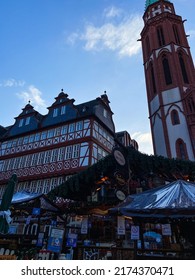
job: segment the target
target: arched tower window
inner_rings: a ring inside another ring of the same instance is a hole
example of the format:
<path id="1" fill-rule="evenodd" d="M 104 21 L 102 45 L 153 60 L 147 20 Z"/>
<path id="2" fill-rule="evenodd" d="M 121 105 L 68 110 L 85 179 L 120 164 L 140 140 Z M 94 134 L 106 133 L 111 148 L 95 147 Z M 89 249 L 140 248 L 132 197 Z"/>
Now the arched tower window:
<path id="1" fill-rule="evenodd" d="M 188 158 L 187 152 L 186 145 L 182 139 L 177 139 L 176 144 L 176 150 L 177 158 L 185 160 L 189 159 Z"/>
<path id="2" fill-rule="evenodd" d="M 146 38 L 146 48 L 147 56 L 151 55 L 150 54 L 150 41 L 148 35 Z"/>
<path id="3" fill-rule="evenodd" d="M 175 109 L 171 111 L 171 120 L 173 125 L 181 124 L 180 123 L 180 121 L 179 116 L 177 110 L 176 111 Z"/>
<path id="4" fill-rule="evenodd" d="M 179 59 L 181 70 L 184 83 L 189 84 L 188 76 L 187 73 L 184 60 L 181 51 L 179 54 Z"/>
<path id="5" fill-rule="evenodd" d="M 157 30 L 157 34 L 158 42 L 160 47 L 166 44 L 165 43 L 164 35 L 162 27 L 158 27 Z"/>
<path id="6" fill-rule="evenodd" d="M 156 82 L 155 81 L 154 70 L 152 62 L 150 65 L 150 71 L 151 77 L 152 89 L 154 95 L 156 92 Z"/>
<path id="7" fill-rule="evenodd" d="M 176 43 L 178 44 L 182 43 L 180 41 L 180 39 L 178 31 L 177 27 L 174 23 L 173 28 L 173 29 L 175 40 Z"/>
<path id="8" fill-rule="evenodd" d="M 166 85 L 168 85 L 172 84 L 172 80 L 169 64 L 169 62 L 166 56 L 164 55 L 163 54 L 162 61 L 164 74 Z"/>

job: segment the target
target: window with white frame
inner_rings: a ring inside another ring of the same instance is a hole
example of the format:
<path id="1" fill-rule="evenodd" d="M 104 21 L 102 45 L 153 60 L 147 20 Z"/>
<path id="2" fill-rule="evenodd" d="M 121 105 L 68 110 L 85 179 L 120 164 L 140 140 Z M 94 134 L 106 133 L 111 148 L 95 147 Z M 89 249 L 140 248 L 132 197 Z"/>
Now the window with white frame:
<path id="1" fill-rule="evenodd" d="M 68 146 L 66 148 L 65 157 L 66 161 L 68 159 L 71 159 L 72 155 L 72 146 Z"/>
<path id="2" fill-rule="evenodd" d="M 23 142 L 23 144 L 28 144 L 29 140 L 29 136 L 25 136 L 27 137 L 24 137 Z"/>
<path id="3" fill-rule="evenodd" d="M 44 163 L 50 163 L 51 155 L 51 150 L 45 152 Z"/>
<path id="4" fill-rule="evenodd" d="M 55 188 L 58 184 L 58 178 L 52 178 L 51 181 L 50 186 L 51 184 L 51 190 Z"/>
<path id="5" fill-rule="evenodd" d="M 29 191 L 29 182 L 27 181 L 23 183 L 23 190 Z"/>
<path id="6" fill-rule="evenodd" d="M 36 192 L 37 182 L 38 181 L 31 181 L 29 189 L 30 192 L 35 193 Z"/>
<path id="7" fill-rule="evenodd" d="M 61 108 L 61 115 L 65 114 L 66 112 L 66 106 L 64 104 Z"/>
<path id="8" fill-rule="evenodd" d="M 59 127 L 55 129 L 54 137 L 55 136 L 59 136 L 61 133 L 61 127 Z"/>
<path id="9" fill-rule="evenodd" d="M 19 192 L 23 190 L 24 188 L 24 183 L 23 182 L 19 182 L 17 185 L 17 191 Z"/>
<path id="10" fill-rule="evenodd" d="M 15 158 L 11 158 L 13 159 L 9 159 L 8 162 L 7 170 L 12 170 L 13 168 Z"/>
<path id="11" fill-rule="evenodd" d="M 2 155 L 6 154 L 5 153 L 5 150 L 7 146 L 7 142 L 3 142 L 5 143 L 2 143 L 1 147 Z"/>
<path id="12" fill-rule="evenodd" d="M 19 164 L 18 168 L 24 168 L 27 156 L 22 156 Z"/>
<path id="13" fill-rule="evenodd" d="M 43 152 L 39 153 L 38 161 L 38 165 L 42 165 L 44 161 L 45 153 L 46 152 Z"/>
<path id="14" fill-rule="evenodd" d="M 58 157 L 58 149 L 54 149 L 53 151 L 52 149 L 51 158 L 51 162 L 56 162 Z"/>
<path id="15" fill-rule="evenodd" d="M 18 146 L 22 145 L 23 141 L 23 137 L 22 137 L 18 139 Z"/>
<path id="16" fill-rule="evenodd" d="M 61 131 L 61 133 L 62 135 L 67 134 L 68 126 L 66 125 L 64 126 L 62 126 Z"/>
<path id="17" fill-rule="evenodd" d="M 17 139 L 16 139 L 12 141 L 12 147 L 16 147 L 17 145 Z"/>
<path id="18" fill-rule="evenodd" d="M 84 122 L 80 121 L 76 123 L 76 131 L 82 130 L 83 128 L 83 123 Z"/>
<path id="19" fill-rule="evenodd" d="M 25 167 L 27 167 L 31 166 L 32 155 L 27 155 Z"/>
<path id="20" fill-rule="evenodd" d="M 59 148 L 58 155 L 58 161 L 63 161 L 64 159 L 65 151 L 65 147 L 61 147 L 63 148 Z"/>
<path id="21" fill-rule="evenodd" d="M 58 108 L 54 108 L 53 111 L 53 117 L 57 117 L 58 113 Z"/>
<path id="22" fill-rule="evenodd" d="M 35 138 L 35 137 L 34 133 L 33 135 L 30 135 L 29 138 L 29 143 L 33 143 Z"/>
<path id="23" fill-rule="evenodd" d="M 73 145 L 73 149 L 72 156 L 74 158 L 78 158 L 79 157 L 80 149 L 80 144 L 76 144 L 78 145 Z"/>
<path id="24" fill-rule="evenodd" d="M 54 129 L 50 129 L 52 130 L 49 130 L 47 134 L 47 138 L 51 138 L 54 137 Z"/>
<path id="25" fill-rule="evenodd" d="M 33 140 L 38 141 L 40 140 L 40 136 L 41 134 L 40 133 L 36 133 L 35 135 L 35 139 Z"/>
<path id="26" fill-rule="evenodd" d="M 20 161 L 21 159 L 22 158 L 18 157 L 17 158 L 16 157 L 13 165 L 13 169 L 18 169 L 19 164 L 20 166 Z"/>
<path id="27" fill-rule="evenodd" d="M 35 154 L 33 154 L 32 157 L 31 165 L 34 166 L 38 165 L 37 164 L 37 162 L 39 154 L 37 153 Z"/>
<path id="28" fill-rule="evenodd" d="M 42 190 L 44 194 L 47 194 L 50 190 L 50 179 L 46 179 L 45 181 L 44 179 L 43 186 L 43 190 Z"/>
<path id="29" fill-rule="evenodd" d="M 71 133 L 75 131 L 75 123 L 71 123 L 73 124 L 69 124 L 69 128 L 68 132 Z"/>
<path id="30" fill-rule="evenodd" d="M 43 189 L 43 180 L 39 180 L 37 181 L 36 192 L 38 193 L 42 193 Z"/>
<path id="31" fill-rule="evenodd" d="M 24 123 L 24 119 L 20 119 L 19 122 L 19 127 L 22 127 Z"/>
<path id="32" fill-rule="evenodd" d="M 62 176 L 58 178 L 58 185 L 62 184 L 64 182 L 64 178 Z"/>
<path id="33" fill-rule="evenodd" d="M 41 134 L 41 140 L 45 140 L 47 137 L 47 131 L 43 131 Z"/>
<path id="34" fill-rule="evenodd" d="M 30 121 L 30 117 L 27 117 L 25 120 L 25 125 L 29 125 Z"/>

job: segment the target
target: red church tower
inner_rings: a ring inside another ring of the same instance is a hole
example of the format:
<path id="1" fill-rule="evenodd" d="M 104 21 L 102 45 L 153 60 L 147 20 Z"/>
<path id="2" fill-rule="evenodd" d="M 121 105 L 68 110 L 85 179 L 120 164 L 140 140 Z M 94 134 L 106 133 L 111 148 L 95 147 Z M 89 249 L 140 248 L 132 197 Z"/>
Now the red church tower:
<path id="1" fill-rule="evenodd" d="M 170 158 L 175 158 L 195 160 L 195 71 L 190 49 L 184 27 L 185 20 L 175 13 L 174 4 L 167 0 L 147 0 L 145 10 L 143 17 L 144 23 L 144 27 L 141 33 L 141 37 L 146 84 L 149 112 L 154 151 L 154 155 L 159 155 Z"/>

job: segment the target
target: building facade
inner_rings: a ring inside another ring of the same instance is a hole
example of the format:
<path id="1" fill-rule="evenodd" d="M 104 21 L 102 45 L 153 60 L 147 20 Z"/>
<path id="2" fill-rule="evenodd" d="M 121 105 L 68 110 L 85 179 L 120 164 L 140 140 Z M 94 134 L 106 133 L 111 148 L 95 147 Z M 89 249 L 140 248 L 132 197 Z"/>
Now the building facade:
<path id="1" fill-rule="evenodd" d="M 78 105 L 74 105 L 75 99 L 69 99 L 67 94 L 62 90 L 56 98 L 54 103 L 48 109 L 48 114 L 42 115 L 34 109 L 30 103 L 23 108 L 21 114 L 15 118 L 15 123 L 8 127 L 4 127 L 0 126 L 0 197 L 1 197 L 8 181 L 14 172 L 18 178 L 18 182 L 16 191 L 24 190 L 37 193 L 47 193 L 65 181 L 71 176 L 85 169 L 110 153 L 114 147 L 116 138 L 115 127 L 112 116 L 113 116 L 106 93 L 95 99 Z"/>
<path id="2" fill-rule="evenodd" d="M 153 143 L 154 154 L 170 158 L 174 158 L 195 160 L 195 73 L 193 61 L 184 26 L 185 20 L 182 20 L 182 17 L 176 14 L 173 3 L 167 0 L 147 0 L 143 17 L 144 23 L 144 27 L 141 33 L 141 37 L 145 75 L 149 113 Z"/>

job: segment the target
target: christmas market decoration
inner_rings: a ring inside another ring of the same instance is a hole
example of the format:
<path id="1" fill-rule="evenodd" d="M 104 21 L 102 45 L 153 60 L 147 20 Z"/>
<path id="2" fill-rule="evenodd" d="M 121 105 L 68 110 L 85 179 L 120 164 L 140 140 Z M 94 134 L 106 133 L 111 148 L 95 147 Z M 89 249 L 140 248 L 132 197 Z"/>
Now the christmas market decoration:
<path id="1" fill-rule="evenodd" d="M 121 182 L 128 181 L 130 188 L 130 193 L 135 192 L 135 190 L 131 189 L 131 184 L 134 184 L 139 187 L 144 183 L 144 190 L 164 184 L 164 182 L 172 182 L 178 179 L 193 181 L 195 180 L 195 162 L 187 160 L 170 159 L 160 156 L 147 155 L 140 152 L 131 147 L 125 147 L 121 149 L 126 161 L 125 165 L 120 165 L 115 159 L 113 153 L 104 158 L 80 173 L 74 175 L 68 180 L 57 187 L 47 194 L 52 199 L 59 197 L 85 201 L 90 194 L 97 188 L 96 184 L 101 178 L 102 174 L 108 177 L 111 183 L 111 187 L 115 188 L 115 191 L 121 185 L 116 182 L 120 177 L 115 175 L 123 174 L 120 181 Z M 152 179 L 153 183 L 150 187 L 149 183 Z M 157 181 L 158 178 L 159 184 Z"/>

